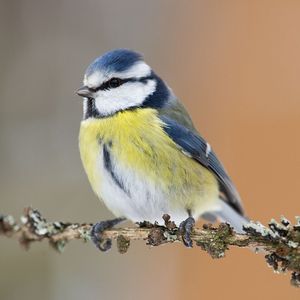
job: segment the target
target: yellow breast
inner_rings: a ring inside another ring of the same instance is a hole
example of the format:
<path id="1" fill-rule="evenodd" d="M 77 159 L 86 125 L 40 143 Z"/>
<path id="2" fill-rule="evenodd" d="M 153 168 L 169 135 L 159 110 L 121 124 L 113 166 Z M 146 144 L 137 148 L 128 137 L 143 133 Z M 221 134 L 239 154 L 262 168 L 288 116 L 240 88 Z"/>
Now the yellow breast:
<path id="1" fill-rule="evenodd" d="M 111 151 L 113 156 L 124 166 L 146 177 L 157 185 L 167 193 L 171 193 L 173 199 L 185 204 L 186 207 L 195 206 L 196 201 L 201 197 L 206 201 L 213 198 L 217 198 L 218 189 L 215 177 L 206 169 L 192 159 L 183 154 L 178 148 L 176 144 L 166 135 L 162 127 L 163 123 L 157 116 L 157 111 L 150 109 L 142 109 L 130 110 L 118 113 L 111 117 L 99 119 L 90 119 L 82 121 L 81 125 L 79 138 L 81 158 L 90 182 L 95 192 L 100 196 L 101 184 L 101 174 L 98 167 L 97 167 L 101 149 L 101 144 L 111 144 Z"/>

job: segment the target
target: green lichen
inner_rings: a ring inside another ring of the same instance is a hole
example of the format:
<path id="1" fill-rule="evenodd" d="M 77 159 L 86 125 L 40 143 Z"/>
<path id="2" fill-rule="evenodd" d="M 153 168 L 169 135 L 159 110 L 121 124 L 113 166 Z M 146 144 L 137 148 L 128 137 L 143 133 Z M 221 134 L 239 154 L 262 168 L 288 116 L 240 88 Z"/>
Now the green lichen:
<path id="1" fill-rule="evenodd" d="M 50 245 L 57 251 L 60 253 L 63 253 L 65 249 L 67 243 L 68 242 L 64 240 L 60 240 L 55 242 L 54 241 L 50 241 Z"/>
<path id="2" fill-rule="evenodd" d="M 119 235 L 117 238 L 117 248 L 119 252 L 119 253 L 124 254 L 128 251 L 130 244 L 130 240 L 122 235 Z"/>
<path id="3" fill-rule="evenodd" d="M 229 243 L 229 239 L 232 235 L 233 232 L 231 227 L 227 224 L 221 223 L 218 228 L 214 228 L 211 226 L 204 226 L 204 232 L 205 230 L 208 234 L 204 236 L 204 238 L 196 240 L 196 245 L 200 247 L 211 255 L 212 258 L 221 258 L 225 256 L 225 252 L 228 248 Z"/>
<path id="4" fill-rule="evenodd" d="M 90 229 L 82 229 L 82 228 L 78 230 L 79 234 L 80 234 L 80 238 L 83 239 L 84 242 L 87 242 L 91 240 Z"/>

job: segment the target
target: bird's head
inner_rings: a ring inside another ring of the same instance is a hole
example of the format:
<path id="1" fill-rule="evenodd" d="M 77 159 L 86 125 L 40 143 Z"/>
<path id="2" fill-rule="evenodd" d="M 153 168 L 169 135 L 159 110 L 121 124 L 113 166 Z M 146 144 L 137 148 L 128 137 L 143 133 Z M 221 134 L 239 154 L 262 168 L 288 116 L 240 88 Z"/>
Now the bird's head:
<path id="1" fill-rule="evenodd" d="M 162 80 L 157 76 L 139 53 L 125 49 L 117 49 L 106 53 L 93 61 L 87 69 L 84 76 L 83 85 L 77 92 L 78 95 L 84 98 L 84 120 L 91 117 L 98 118 L 112 115 L 120 111 L 141 107 L 149 107 L 158 108 L 163 107 L 168 100 L 170 94 L 170 90 Z"/>

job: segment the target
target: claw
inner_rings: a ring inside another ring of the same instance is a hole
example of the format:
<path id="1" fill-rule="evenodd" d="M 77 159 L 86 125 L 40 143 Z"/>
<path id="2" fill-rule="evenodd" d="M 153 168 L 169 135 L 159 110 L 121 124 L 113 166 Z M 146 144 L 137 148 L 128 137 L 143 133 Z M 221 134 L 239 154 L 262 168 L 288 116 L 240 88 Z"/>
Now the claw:
<path id="1" fill-rule="evenodd" d="M 189 248 L 190 248 L 193 246 L 193 242 L 190 236 L 192 232 L 193 228 L 195 224 L 195 219 L 192 217 L 188 217 L 187 219 L 180 223 L 179 227 L 179 231 L 182 237 L 182 240 L 185 246 Z"/>
<path id="2" fill-rule="evenodd" d="M 125 220 L 125 218 L 116 218 L 116 219 L 104 221 L 99 222 L 92 226 L 91 233 L 90 232 L 92 242 L 94 243 L 99 250 L 104 252 L 109 250 L 111 248 L 112 244 L 112 240 L 107 238 L 103 238 L 103 231 L 104 231 L 113 227 L 121 222 Z"/>

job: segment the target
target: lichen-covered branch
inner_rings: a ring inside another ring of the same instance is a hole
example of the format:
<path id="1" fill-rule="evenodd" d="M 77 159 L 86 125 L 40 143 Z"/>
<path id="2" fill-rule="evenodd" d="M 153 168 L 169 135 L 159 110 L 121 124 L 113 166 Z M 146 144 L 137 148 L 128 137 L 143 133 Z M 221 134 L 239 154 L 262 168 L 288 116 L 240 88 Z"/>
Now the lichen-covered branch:
<path id="1" fill-rule="evenodd" d="M 224 257 L 226 250 L 231 246 L 251 248 L 264 253 L 267 263 L 277 272 L 291 272 L 291 283 L 295 286 L 300 287 L 300 218 L 296 216 L 296 224 L 292 225 L 286 218 L 282 217 L 280 223 L 273 220 L 269 223 L 267 227 L 258 222 L 250 222 L 244 229 L 246 234 L 238 234 L 227 224 L 221 223 L 217 228 L 209 224 L 204 225 L 202 229 L 194 228 L 191 237 L 195 245 L 206 251 L 214 258 L 219 258 Z M 30 243 L 38 241 L 48 240 L 51 246 L 61 252 L 69 241 L 76 239 L 80 239 L 84 241 L 90 240 L 90 231 L 93 225 L 84 223 L 48 222 L 41 216 L 40 212 L 31 208 L 26 208 L 23 215 L 18 223 L 11 215 L 0 215 L 0 235 L 4 236 L 17 238 L 24 247 L 28 248 Z M 103 234 L 104 239 L 116 240 L 118 249 L 120 253 L 126 253 L 132 240 L 145 240 L 148 245 L 155 246 L 167 243 L 182 242 L 181 234 L 178 228 L 170 219 L 169 215 L 163 215 L 165 226 L 144 222 L 133 228 L 115 228 L 106 230 Z"/>

